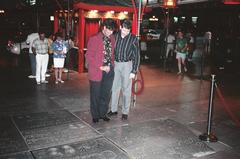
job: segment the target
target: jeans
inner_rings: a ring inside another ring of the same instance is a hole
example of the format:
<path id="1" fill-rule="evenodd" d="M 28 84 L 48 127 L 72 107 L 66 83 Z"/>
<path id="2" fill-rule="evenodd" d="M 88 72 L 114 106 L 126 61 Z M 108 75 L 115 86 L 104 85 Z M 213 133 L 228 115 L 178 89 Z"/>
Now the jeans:
<path id="1" fill-rule="evenodd" d="M 30 62 L 31 66 L 31 71 L 33 76 L 36 76 L 36 57 L 33 53 L 29 53 Z"/>

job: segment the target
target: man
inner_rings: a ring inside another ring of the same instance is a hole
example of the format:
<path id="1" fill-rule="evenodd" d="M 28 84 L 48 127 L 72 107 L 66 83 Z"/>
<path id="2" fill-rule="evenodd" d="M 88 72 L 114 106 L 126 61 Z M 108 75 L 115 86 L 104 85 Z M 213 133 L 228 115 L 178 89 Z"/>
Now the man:
<path id="1" fill-rule="evenodd" d="M 37 33 L 32 33 L 28 35 L 27 38 L 26 42 L 29 46 L 29 54 L 31 69 L 32 74 L 27 77 L 30 78 L 35 78 L 36 76 L 36 58 L 34 54 L 33 55 L 32 47 L 33 41 L 38 38 L 39 38 L 39 34 Z"/>
<path id="2" fill-rule="evenodd" d="M 103 119 L 104 121 L 108 121 L 111 119 L 107 115 L 108 107 L 110 99 L 110 93 L 112 86 L 114 75 L 113 64 L 114 66 L 114 52 L 115 40 L 113 35 L 112 35 L 115 25 L 114 21 L 111 19 L 106 19 L 103 23 L 103 27 L 102 31 L 97 34 L 93 36 L 89 39 L 87 47 L 86 58 L 88 65 L 88 73 L 90 84 L 90 109 L 92 117 L 92 121 L 95 123 L 99 122 L 99 119 Z"/>
<path id="3" fill-rule="evenodd" d="M 176 41 L 176 58 L 178 62 L 178 73 L 176 74 L 181 74 L 182 72 L 182 66 L 183 64 L 184 72 L 187 72 L 186 61 L 186 60 L 188 45 L 186 37 L 185 39 L 184 36 L 183 32 L 179 31 L 178 34 Z"/>
<path id="4" fill-rule="evenodd" d="M 167 72 L 170 71 L 170 62 L 172 58 L 170 57 L 174 57 L 173 56 L 175 45 L 175 37 L 172 32 L 169 32 L 169 33 L 165 39 L 166 45 L 166 52 L 164 62 L 164 66 Z"/>
<path id="5" fill-rule="evenodd" d="M 48 41 L 46 37 L 45 39 L 45 33 L 41 32 L 39 34 L 39 38 L 38 38 L 33 41 L 32 48 L 33 53 L 36 55 L 36 80 L 37 84 L 43 83 L 47 83 L 49 82 L 45 80 L 46 76 L 45 76 L 47 69 L 49 57 L 48 52 Z"/>
<path id="6" fill-rule="evenodd" d="M 116 115 L 117 113 L 119 97 L 120 91 L 122 90 L 123 97 L 122 116 L 122 120 L 127 120 L 131 101 L 132 79 L 134 79 L 137 73 L 138 68 L 140 63 L 140 54 L 139 41 L 136 36 L 130 33 L 132 25 L 131 21 L 129 20 L 123 20 L 123 22 L 121 26 L 120 27 L 120 32 L 116 34 L 115 60 L 115 64 L 114 71 L 115 75 L 113 83 L 112 91 L 112 95 L 111 110 L 108 114 L 109 115 Z"/>

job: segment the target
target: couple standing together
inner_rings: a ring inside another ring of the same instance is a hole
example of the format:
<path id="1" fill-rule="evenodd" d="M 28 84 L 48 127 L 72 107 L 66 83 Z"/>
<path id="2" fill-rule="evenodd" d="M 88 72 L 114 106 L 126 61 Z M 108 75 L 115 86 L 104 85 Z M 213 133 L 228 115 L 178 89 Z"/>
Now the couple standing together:
<path id="1" fill-rule="evenodd" d="M 107 116 L 118 115 L 118 103 L 119 99 L 120 91 L 122 91 L 123 98 L 122 107 L 122 120 L 127 120 L 131 101 L 131 97 L 132 81 L 135 77 L 140 63 L 139 42 L 136 36 L 131 33 L 132 24 L 130 20 L 123 20 L 120 27 L 120 31 L 113 35 L 113 32 L 115 28 L 115 24 L 114 20 L 110 19 L 106 19 L 103 23 L 103 27 L 101 31 L 89 39 L 87 47 L 86 59 L 88 64 L 88 73 L 90 84 L 90 109 L 92 117 L 92 122 L 97 123 L 101 118 L 105 121 L 109 121 L 111 119 Z M 108 113 L 110 98 L 111 100 L 111 108 Z"/>

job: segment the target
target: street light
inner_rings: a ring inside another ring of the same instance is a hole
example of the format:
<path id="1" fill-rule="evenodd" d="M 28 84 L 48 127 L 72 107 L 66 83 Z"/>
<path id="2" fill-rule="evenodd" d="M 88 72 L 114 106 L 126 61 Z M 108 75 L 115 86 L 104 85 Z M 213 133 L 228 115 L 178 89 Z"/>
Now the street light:
<path id="1" fill-rule="evenodd" d="M 137 35 L 140 40 L 140 25 L 142 21 L 142 17 L 144 10 L 144 9 L 148 2 L 148 0 L 139 0 L 138 11 L 138 23 L 137 27 L 138 25 L 137 31 Z"/>
<path id="2" fill-rule="evenodd" d="M 176 6 L 176 0 L 164 0 L 163 5 L 164 8 L 175 8 Z"/>

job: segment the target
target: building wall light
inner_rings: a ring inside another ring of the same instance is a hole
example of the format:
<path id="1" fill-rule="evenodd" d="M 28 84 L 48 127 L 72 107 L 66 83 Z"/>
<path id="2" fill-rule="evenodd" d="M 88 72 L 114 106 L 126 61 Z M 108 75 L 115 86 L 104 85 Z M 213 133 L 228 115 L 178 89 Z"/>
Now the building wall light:
<path id="1" fill-rule="evenodd" d="M 157 19 L 154 15 L 152 18 L 149 18 L 149 21 L 158 21 L 158 17 Z"/>
<path id="2" fill-rule="evenodd" d="M 54 16 L 50 16 L 50 21 L 54 21 Z"/>

